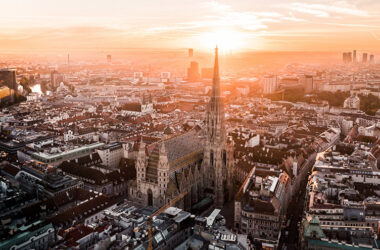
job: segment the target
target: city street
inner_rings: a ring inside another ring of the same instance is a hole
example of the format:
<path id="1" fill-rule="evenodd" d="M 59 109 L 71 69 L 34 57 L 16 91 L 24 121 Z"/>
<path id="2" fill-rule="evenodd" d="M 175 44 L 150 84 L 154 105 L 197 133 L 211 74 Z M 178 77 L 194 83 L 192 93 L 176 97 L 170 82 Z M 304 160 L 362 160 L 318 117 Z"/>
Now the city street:
<path id="1" fill-rule="evenodd" d="M 282 232 L 282 235 L 279 246 L 279 249 L 299 249 L 298 245 L 299 239 L 299 226 L 301 222 L 303 214 L 305 198 L 307 181 L 308 181 L 309 173 L 302 181 L 299 189 L 297 193 L 291 202 L 288 208 L 288 212 L 286 218 L 290 221 L 290 225 L 285 228 Z M 307 163 L 313 165 L 315 161 L 313 160 Z M 286 231 L 289 233 L 286 235 Z"/>

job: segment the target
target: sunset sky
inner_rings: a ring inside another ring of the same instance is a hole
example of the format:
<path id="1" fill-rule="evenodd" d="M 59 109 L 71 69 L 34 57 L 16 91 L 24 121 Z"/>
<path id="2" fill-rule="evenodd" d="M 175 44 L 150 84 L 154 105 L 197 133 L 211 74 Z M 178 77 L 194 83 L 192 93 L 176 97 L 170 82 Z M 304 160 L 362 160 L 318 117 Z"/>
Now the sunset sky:
<path id="1" fill-rule="evenodd" d="M 134 48 L 183 48 L 192 47 L 203 50 L 211 48 L 217 43 L 223 48 L 237 50 L 249 49 L 254 50 L 273 50 L 278 51 L 295 50 L 318 51 L 336 51 L 356 49 L 361 50 L 380 50 L 380 0 L 347 0 L 339 1 L 317 0 L 313 1 L 297 0 L 241 0 L 219 1 L 184 0 L 78 0 L 13 0 L 1 2 L 0 31 L 0 50 L 18 51 L 27 50 L 115 49 Z"/>

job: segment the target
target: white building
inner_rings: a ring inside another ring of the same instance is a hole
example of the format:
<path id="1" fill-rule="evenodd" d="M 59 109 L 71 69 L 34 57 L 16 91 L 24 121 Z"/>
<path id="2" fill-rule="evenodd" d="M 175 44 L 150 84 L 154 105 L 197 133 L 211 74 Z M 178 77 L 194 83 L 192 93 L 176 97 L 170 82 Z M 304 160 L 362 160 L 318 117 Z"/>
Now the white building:
<path id="1" fill-rule="evenodd" d="M 356 109 L 360 109 L 360 98 L 356 95 L 351 95 L 351 96 L 347 98 L 344 102 L 344 108 Z"/>
<path id="2" fill-rule="evenodd" d="M 264 79 L 263 93 L 266 94 L 270 94 L 276 91 L 277 89 L 277 76 L 273 75 L 269 75 L 271 76 L 265 76 Z"/>
<path id="3" fill-rule="evenodd" d="M 96 130 L 95 128 L 83 128 L 79 129 L 76 127 L 73 129 L 69 129 L 64 132 L 64 140 L 65 142 L 78 139 L 93 141 L 95 141 L 94 139 L 97 131 Z"/>
<path id="4" fill-rule="evenodd" d="M 111 168 L 117 168 L 124 154 L 124 149 L 121 143 L 115 142 L 98 149 L 97 150 L 98 153 L 104 165 L 105 165 Z"/>

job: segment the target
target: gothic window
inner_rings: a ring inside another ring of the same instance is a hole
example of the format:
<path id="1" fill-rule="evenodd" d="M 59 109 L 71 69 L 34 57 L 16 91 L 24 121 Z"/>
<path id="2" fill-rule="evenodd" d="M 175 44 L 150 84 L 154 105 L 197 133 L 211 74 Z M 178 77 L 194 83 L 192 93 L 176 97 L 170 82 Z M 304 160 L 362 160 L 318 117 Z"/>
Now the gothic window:
<path id="1" fill-rule="evenodd" d="M 227 158 L 226 160 L 226 152 L 224 149 L 223 154 L 223 158 L 224 166 L 228 165 L 226 163 Z"/>
<path id="2" fill-rule="evenodd" d="M 210 161 L 212 167 L 214 162 L 214 157 L 213 150 L 211 150 L 210 153 Z"/>
<path id="3" fill-rule="evenodd" d="M 311 238 L 317 238 L 317 234 L 314 230 L 311 234 Z"/>

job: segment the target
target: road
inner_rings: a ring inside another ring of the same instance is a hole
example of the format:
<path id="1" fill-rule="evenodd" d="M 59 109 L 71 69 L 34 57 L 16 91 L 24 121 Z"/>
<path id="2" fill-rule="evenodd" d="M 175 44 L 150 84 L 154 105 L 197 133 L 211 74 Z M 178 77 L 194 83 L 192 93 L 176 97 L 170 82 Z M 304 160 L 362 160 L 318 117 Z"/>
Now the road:
<path id="1" fill-rule="evenodd" d="M 308 180 L 309 175 L 308 173 L 301 182 L 299 189 L 291 202 L 287 210 L 287 214 L 286 218 L 289 220 L 290 218 L 290 225 L 282 231 L 282 235 L 280 240 L 279 249 L 285 249 L 285 245 L 289 249 L 301 249 L 298 247 L 299 237 L 299 223 L 301 223 L 304 207 L 306 191 L 306 187 Z M 315 161 L 315 158 L 306 164 L 314 165 Z M 285 232 L 288 231 L 288 235 L 286 237 Z"/>

